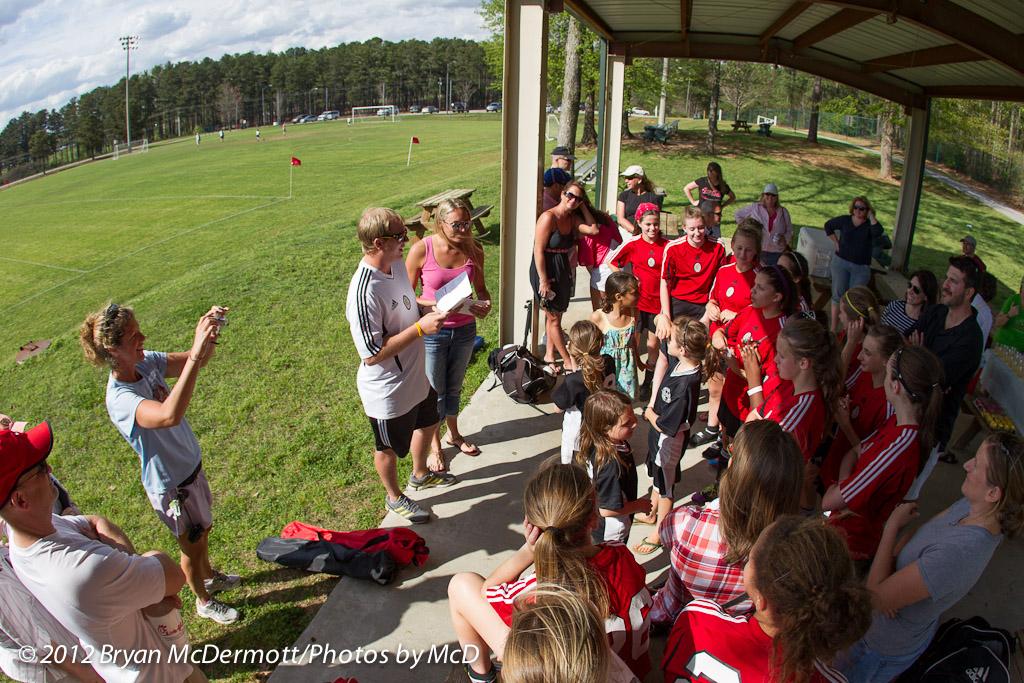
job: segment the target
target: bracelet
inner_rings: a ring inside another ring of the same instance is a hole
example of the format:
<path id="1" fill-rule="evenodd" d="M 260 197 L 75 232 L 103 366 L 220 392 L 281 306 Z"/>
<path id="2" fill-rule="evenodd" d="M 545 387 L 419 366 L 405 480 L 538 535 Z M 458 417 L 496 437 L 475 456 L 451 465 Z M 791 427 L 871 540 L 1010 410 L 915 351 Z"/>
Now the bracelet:
<path id="1" fill-rule="evenodd" d="M 752 396 L 757 393 L 761 393 L 763 388 L 761 384 L 757 386 L 749 389 L 746 392 L 748 396 Z"/>
<path id="2" fill-rule="evenodd" d="M 423 337 L 424 333 L 421 327 L 418 322 L 413 324 L 416 328 L 418 332 L 418 337 Z"/>
<path id="3" fill-rule="evenodd" d="M 189 354 L 188 359 L 193 362 L 196 363 L 202 361 L 202 358 L 193 358 L 191 354 Z"/>

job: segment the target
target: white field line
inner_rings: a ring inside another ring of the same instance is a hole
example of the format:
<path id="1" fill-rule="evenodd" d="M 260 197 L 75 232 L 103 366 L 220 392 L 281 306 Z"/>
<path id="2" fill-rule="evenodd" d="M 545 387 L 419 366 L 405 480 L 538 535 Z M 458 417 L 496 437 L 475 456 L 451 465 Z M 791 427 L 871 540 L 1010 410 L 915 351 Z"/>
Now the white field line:
<path id="1" fill-rule="evenodd" d="M 5 208 L 11 209 L 20 208 L 33 208 L 41 206 L 50 206 L 74 204 L 89 203 L 122 202 L 173 200 L 177 201 L 184 200 L 209 199 L 253 199 L 274 200 L 279 196 L 237 195 L 188 195 L 185 196 L 128 197 L 84 199 L 28 204 L 24 205 L 13 205 Z"/>
<path id="2" fill-rule="evenodd" d="M 282 198 L 223 217 L 208 222 L 169 236 L 147 245 L 134 250 L 93 268 L 52 286 L 16 303 L 0 312 L 1 316 L 20 306 L 62 286 L 133 256 L 151 248 L 174 239 L 187 235 L 196 231 L 246 214 L 288 200 L 288 198 Z"/>
<path id="3" fill-rule="evenodd" d="M 85 273 L 86 271 L 78 269 L 63 267 L 47 264 L 5 257 L 0 256 L 0 260 L 2 260 L 19 263 L 62 270 L 81 273 Z"/>

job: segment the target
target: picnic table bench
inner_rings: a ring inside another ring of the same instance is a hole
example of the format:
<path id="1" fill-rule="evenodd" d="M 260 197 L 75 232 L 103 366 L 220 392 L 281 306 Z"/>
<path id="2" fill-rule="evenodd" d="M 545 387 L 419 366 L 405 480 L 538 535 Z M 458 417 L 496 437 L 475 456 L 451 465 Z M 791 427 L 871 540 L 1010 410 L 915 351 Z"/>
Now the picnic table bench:
<path id="1" fill-rule="evenodd" d="M 742 128 L 747 132 L 750 132 L 751 128 L 750 123 L 746 120 L 740 119 L 736 119 L 732 124 L 733 131 L 735 132 Z"/>
<path id="2" fill-rule="evenodd" d="M 575 168 L 576 177 L 582 182 L 592 185 L 596 183 L 597 167 L 597 159 L 596 156 L 577 165 Z"/>
<path id="3" fill-rule="evenodd" d="M 483 224 L 481 219 L 488 216 L 494 205 L 487 205 L 473 208 L 470 198 L 476 189 L 451 189 L 439 193 L 418 202 L 414 205 L 422 207 L 422 213 L 418 216 L 405 219 L 404 223 L 406 227 L 415 230 L 418 239 L 422 239 L 426 231 L 432 224 L 434 220 L 434 211 L 445 200 L 463 199 L 470 208 L 470 219 L 476 227 L 479 236 L 483 237 L 488 233 Z"/>
<path id="4" fill-rule="evenodd" d="M 650 142 L 659 142 L 663 144 L 677 133 L 679 120 L 671 121 L 663 124 L 645 126 L 641 136 L 646 140 Z"/>

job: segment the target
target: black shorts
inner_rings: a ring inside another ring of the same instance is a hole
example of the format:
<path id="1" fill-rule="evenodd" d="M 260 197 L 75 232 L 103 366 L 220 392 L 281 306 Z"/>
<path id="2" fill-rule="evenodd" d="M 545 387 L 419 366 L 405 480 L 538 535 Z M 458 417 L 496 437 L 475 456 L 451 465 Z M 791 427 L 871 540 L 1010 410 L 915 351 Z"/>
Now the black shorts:
<path id="1" fill-rule="evenodd" d="M 743 424 L 743 420 L 733 414 L 730 409 L 727 402 L 723 398 L 720 402 L 718 414 L 721 427 L 729 438 L 734 437 L 739 429 Z"/>
<path id="2" fill-rule="evenodd" d="M 677 299 L 670 297 L 670 303 L 672 311 L 671 317 L 673 321 L 680 316 L 685 316 L 693 319 L 699 322 L 706 312 L 706 303 L 698 304 Z M 661 341 L 661 352 L 667 354 L 668 339 L 665 339 Z"/>
<path id="3" fill-rule="evenodd" d="M 439 421 L 438 404 L 438 395 L 434 389 L 430 388 L 427 397 L 419 404 L 402 416 L 384 419 L 369 418 L 375 439 L 375 449 L 380 452 L 391 450 L 399 457 L 404 457 L 409 453 L 411 440 L 414 431 L 420 429 L 437 425 Z"/>
<path id="4" fill-rule="evenodd" d="M 655 334 L 657 328 L 655 318 L 659 314 L 638 310 L 637 331 L 638 335 L 642 330 L 646 329 Z"/>

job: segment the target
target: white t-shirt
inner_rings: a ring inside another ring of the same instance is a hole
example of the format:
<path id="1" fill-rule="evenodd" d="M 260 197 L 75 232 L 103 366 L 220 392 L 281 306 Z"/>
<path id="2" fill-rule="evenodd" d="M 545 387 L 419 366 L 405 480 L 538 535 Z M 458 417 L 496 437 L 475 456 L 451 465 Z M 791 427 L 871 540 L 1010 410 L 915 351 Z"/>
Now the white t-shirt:
<path id="1" fill-rule="evenodd" d="M 993 323 L 993 314 L 988 304 L 980 294 L 976 294 L 972 301 L 972 306 L 977 312 L 977 321 L 983 335 L 983 344 L 987 342 Z"/>
<path id="2" fill-rule="evenodd" d="M 353 340 L 360 358 L 369 358 L 380 352 L 384 345 L 384 338 L 395 335 L 417 323 L 420 317 L 414 291 L 404 265 L 400 260 L 393 264 L 388 275 L 361 260 L 348 288 L 346 312 Z M 418 339 L 395 356 L 372 367 L 361 362 L 357 374 L 357 386 L 366 416 L 378 419 L 387 419 L 405 415 L 425 399 L 430 389 L 425 368 L 425 348 L 422 340 Z"/>
<path id="3" fill-rule="evenodd" d="M 92 652 L 91 664 L 107 683 L 181 683 L 191 674 L 191 664 L 171 661 L 170 645 L 145 618 L 140 610 L 163 599 L 165 591 L 164 569 L 157 558 L 128 554 L 98 541 L 87 519 L 79 516 L 63 517 L 55 515 L 52 520 L 56 531 L 26 548 L 10 546 L 11 562 L 23 583 L 58 622 L 78 637 L 83 649 Z M 105 664 L 100 656 L 105 647 L 120 654 Z M 137 654 L 129 660 L 126 653 L 144 653 L 146 662 Z"/>

